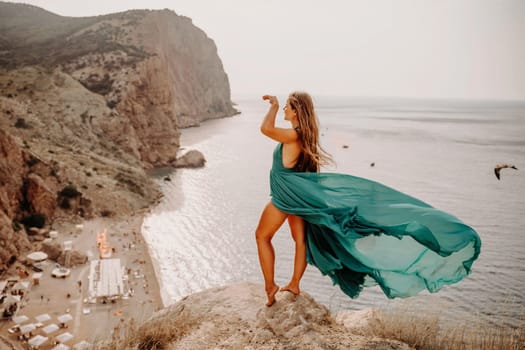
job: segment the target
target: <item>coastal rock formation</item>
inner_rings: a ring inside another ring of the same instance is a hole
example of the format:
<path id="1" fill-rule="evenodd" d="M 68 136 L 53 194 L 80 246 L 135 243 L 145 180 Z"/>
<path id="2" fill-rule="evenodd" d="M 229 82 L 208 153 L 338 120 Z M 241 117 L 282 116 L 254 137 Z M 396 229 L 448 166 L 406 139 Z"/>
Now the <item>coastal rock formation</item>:
<path id="1" fill-rule="evenodd" d="M 32 226 L 34 219 L 50 224 L 55 220 L 64 220 L 79 216 L 83 217 L 123 215 L 146 209 L 158 201 L 161 195 L 155 184 L 146 174 L 146 169 L 170 164 L 175 161 L 179 145 L 179 127 L 198 124 L 203 120 L 237 114 L 231 103 L 229 83 L 213 41 L 189 19 L 168 10 L 157 11 L 135 10 L 102 16 L 77 18 L 60 16 L 31 5 L 0 2 L 0 222 L 0 273 L 10 261 L 30 246 L 23 226 Z M 62 192 L 69 187 L 75 188 L 80 195 L 65 197 Z"/>
<path id="2" fill-rule="evenodd" d="M 23 198 L 22 190 L 24 177 L 27 173 L 27 169 L 22 150 L 11 136 L 10 136 L 0 128 L 0 209 L 9 217 L 13 217 L 15 214 L 19 205 Z"/>
<path id="3" fill-rule="evenodd" d="M 33 167 L 36 172 L 45 171 L 45 166 L 41 164 L 37 164 L 38 162 L 31 154 L 19 147 L 15 140 L 0 128 L 0 273 L 6 269 L 8 265 L 16 259 L 20 252 L 29 249 L 30 245 L 28 238 L 24 231 L 23 227 L 17 223 L 13 222 L 13 219 L 21 220 L 23 216 L 30 213 L 22 208 L 27 207 L 39 207 L 40 204 L 39 199 L 46 195 L 27 197 L 27 183 L 30 182 L 29 175 Z M 33 178 L 38 176 L 35 172 Z"/>
<path id="4" fill-rule="evenodd" d="M 353 334 L 342 325 L 336 323 L 327 308 L 317 302 L 305 292 L 296 297 L 289 292 L 278 292 L 277 301 L 272 307 L 264 306 L 265 300 L 263 285 L 247 282 L 242 282 L 223 287 L 210 289 L 202 292 L 193 294 L 159 312 L 138 329 L 134 337 L 138 344 L 119 344 L 124 348 L 150 348 L 155 343 L 159 348 L 180 349 L 208 349 L 212 348 L 231 349 L 371 349 L 379 350 L 410 349 L 408 345 L 392 340 L 374 338 Z"/>
<path id="5" fill-rule="evenodd" d="M 206 161 L 204 155 L 200 152 L 196 150 L 190 150 L 182 156 L 172 163 L 175 168 L 196 168 L 204 166 Z"/>
<path id="6" fill-rule="evenodd" d="M 49 187 L 39 175 L 31 173 L 27 177 L 27 181 L 26 200 L 30 203 L 32 212 L 39 213 L 44 215 L 49 218 L 53 217 L 56 206 L 56 197 L 55 193 L 51 191 Z"/>
<path id="7" fill-rule="evenodd" d="M 0 211 L 0 274 L 7 269 L 8 266 L 16 260 L 21 251 L 26 251 L 30 248 L 30 244 L 27 235 L 21 233 L 14 230 L 11 219 L 2 211 Z"/>

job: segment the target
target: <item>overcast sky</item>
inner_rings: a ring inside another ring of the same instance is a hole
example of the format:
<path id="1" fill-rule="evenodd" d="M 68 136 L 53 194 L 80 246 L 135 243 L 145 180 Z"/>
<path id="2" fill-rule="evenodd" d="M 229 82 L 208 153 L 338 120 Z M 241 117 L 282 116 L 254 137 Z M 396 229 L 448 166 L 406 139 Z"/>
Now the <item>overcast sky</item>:
<path id="1" fill-rule="evenodd" d="M 120 0 L 116 1 L 102 0 L 77 1 L 67 0 L 26 0 L 21 2 L 30 3 L 61 15 L 74 16 L 89 16 L 142 8 L 157 9 L 170 8 L 180 15 L 188 16 L 215 41 L 230 81 L 233 97 L 268 93 L 285 94 L 291 90 L 305 90 L 317 95 L 487 99 L 525 99 L 525 0 L 519 0 L 315 0 L 268 0 L 262 1 L 240 0 Z"/>

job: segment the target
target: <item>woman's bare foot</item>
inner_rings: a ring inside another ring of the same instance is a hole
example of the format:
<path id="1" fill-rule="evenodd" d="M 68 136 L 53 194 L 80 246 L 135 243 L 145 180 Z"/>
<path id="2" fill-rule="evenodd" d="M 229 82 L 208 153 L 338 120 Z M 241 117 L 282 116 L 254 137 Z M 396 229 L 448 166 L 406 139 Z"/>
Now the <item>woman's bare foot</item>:
<path id="1" fill-rule="evenodd" d="M 281 288 L 281 291 L 287 291 L 297 296 L 298 295 L 300 294 L 300 290 L 299 287 L 290 283 L 290 284 L 287 285 Z"/>
<path id="2" fill-rule="evenodd" d="M 273 305 L 276 301 L 275 296 L 276 294 L 279 290 L 279 286 L 275 284 L 268 292 L 268 290 L 266 291 L 268 299 L 266 306 L 269 307 Z"/>

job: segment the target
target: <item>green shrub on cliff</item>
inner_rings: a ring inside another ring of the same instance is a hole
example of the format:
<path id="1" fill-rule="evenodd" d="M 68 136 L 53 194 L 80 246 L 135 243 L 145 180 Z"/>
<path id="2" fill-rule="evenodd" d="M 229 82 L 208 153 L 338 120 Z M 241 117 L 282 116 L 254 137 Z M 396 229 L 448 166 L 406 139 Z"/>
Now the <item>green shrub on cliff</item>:
<path id="1" fill-rule="evenodd" d="M 29 124 L 28 125 L 24 118 L 17 118 L 17 120 L 14 125 L 16 128 L 29 129 L 31 128 Z"/>
<path id="2" fill-rule="evenodd" d="M 68 184 L 70 185 L 65 186 L 58 194 L 60 197 L 73 198 L 78 197 L 82 195 L 82 193 L 78 191 L 74 185 Z"/>

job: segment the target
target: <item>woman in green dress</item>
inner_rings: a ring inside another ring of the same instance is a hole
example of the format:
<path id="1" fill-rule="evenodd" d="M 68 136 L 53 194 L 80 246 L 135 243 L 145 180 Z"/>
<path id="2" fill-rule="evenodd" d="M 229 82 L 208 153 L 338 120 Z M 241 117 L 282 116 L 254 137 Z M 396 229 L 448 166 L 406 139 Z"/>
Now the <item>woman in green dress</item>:
<path id="1" fill-rule="evenodd" d="M 379 285 L 388 298 L 412 296 L 425 289 L 435 293 L 444 285 L 457 282 L 470 273 L 472 263 L 479 255 L 481 242 L 476 232 L 453 215 L 439 210 L 417 199 L 371 180 L 343 174 L 319 172 L 321 167 L 331 161 L 330 156 L 320 147 L 318 123 L 311 97 L 305 92 L 290 93 L 284 108 L 284 119 L 292 124 L 290 128 L 275 127 L 275 120 L 279 107 L 277 97 L 268 95 L 263 96 L 271 105 L 261 125 L 261 133 L 278 142 L 273 154 L 273 162 L 270 174 L 271 200 L 263 210 L 256 232 L 256 239 L 260 265 L 263 273 L 268 307 L 273 304 L 279 288 L 274 279 L 275 252 L 270 240 L 287 219 L 295 244 L 294 270 L 291 280 L 282 290 L 300 294 L 300 282 L 308 262 L 314 265 L 352 298 L 357 297 L 364 286 Z"/>

